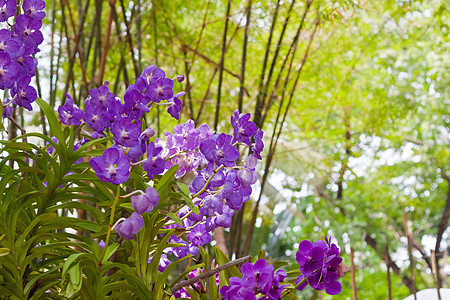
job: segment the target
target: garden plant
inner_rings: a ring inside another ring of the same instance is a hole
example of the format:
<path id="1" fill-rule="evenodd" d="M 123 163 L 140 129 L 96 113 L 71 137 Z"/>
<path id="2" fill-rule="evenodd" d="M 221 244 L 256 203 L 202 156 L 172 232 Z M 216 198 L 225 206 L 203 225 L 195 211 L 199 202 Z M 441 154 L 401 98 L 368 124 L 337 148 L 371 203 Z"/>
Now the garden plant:
<path id="1" fill-rule="evenodd" d="M 307 286 L 333 295 L 340 294 L 342 287 L 339 281 L 347 269 L 340 256 L 340 249 L 329 237 L 315 241 L 302 240 L 295 251 L 296 267 L 286 269 L 288 262 L 272 261 L 262 249 L 257 256 L 228 257 L 215 244 L 211 233 L 217 228 L 229 228 L 233 217 L 250 198 L 258 177 L 257 168 L 264 152 L 263 132 L 250 120 L 251 114 L 237 110 L 229 118 L 232 132 L 216 132 L 207 125 L 188 120 L 171 128 L 162 124 L 163 137 L 157 139 L 154 128 L 147 126 L 145 115 L 156 109 L 163 109 L 174 119 L 180 119 L 184 94 L 180 85 L 185 79 L 184 74 L 166 74 L 160 66 L 150 65 L 129 85 L 123 95 L 115 95 L 106 80 L 91 90 L 84 102 L 77 106 L 69 93 L 56 112 L 31 84 L 38 62 L 35 57 L 45 36 L 41 33 L 45 2 L 41 0 L 25 0 L 18 5 L 15 0 L 0 1 L 0 88 L 5 91 L 5 98 L 0 108 L 2 118 L 11 120 L 22 132 L 20 136 L 0 141 L 0 299 L 296 299 Z M 34 102 L 39 106 L 48 125 L 49 135 L 27 131 L 13 118 L 14 106 L 30 111 Z"/>

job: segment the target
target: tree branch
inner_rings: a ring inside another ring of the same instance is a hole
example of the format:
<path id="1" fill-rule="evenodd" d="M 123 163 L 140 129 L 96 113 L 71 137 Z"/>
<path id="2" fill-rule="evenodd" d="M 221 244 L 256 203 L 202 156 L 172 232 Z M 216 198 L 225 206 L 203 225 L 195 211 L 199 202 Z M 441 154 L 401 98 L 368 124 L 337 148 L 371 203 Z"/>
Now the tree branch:
<path id="1" fill-rule="evenodd" d="M 220 266 L 214 269 L 207 271 L 204 273 L 191 279 L 181 282 L 177 284 L 172 288 L 171 287 L 171 292 L 173 293 L 182 288 L 186 286 L 188 286 L 198 281 L 209 277 L 221 271 L 236 265 L 251 261 L 251 256 L 247 256 L 231 261 Z"/>

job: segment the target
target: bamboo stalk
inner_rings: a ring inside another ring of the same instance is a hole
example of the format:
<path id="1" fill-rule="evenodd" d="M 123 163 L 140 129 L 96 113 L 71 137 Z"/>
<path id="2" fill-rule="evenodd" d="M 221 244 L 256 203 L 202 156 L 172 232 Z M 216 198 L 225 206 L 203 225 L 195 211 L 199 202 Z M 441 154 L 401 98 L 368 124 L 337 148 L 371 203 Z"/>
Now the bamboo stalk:
<path id="1" fill-rule="evenodd" d="M 287 104 L 283 117 L 282 121 L 279 123 L 280 127 L 277 134 L 273 144 L 269 147 L 269 151 L 266 159 L 265 166 L 264 174 L 261 183 L 261 189 L 252 214 L 252 218 L 248 227 L 244 244 L 241 254 L 244 255 L 249 252 L 251 242 L 258 212 L 260 203 L 264 190 L 265 184 L 268 178 L 270 165 L 274 156 L 276 147 L 283 128 L 282 124 L 285 122 L 295 91 L 301 73 L 307 59 L 310 48 L 318 27 L 319 23 L 318 17 L 315 22 L 314 28 L 312 33 L 310 36 L 309 42 L 304 55 L 299 69 L 294 83 L 290 93 L 290 97 Z M 279 111 L 281 111 L 281 107 L 280 105 Z"/>
<path id="2" fill-rule="evenodd" d="M 241 63 L 240 85 L 238 99 L 238 108 L 239 112 L 243 112 L 243 104 L 244 88 L 245 76 L 245 72 L 247 53 L 247 48 L 249 29 L 251 18 L 251 14 L 252 0 L 248 0 L 248 3 L 246 9 L 246 23 L 245 27 L 243 45 L 243 49 Z"/>
<path id="3" fill-rule="evenodd" d="M 436 254 L 434 250 L 431 250 L 431 254 L 432 270 L 433 276 L 435 281 L 436 287 L 437 292 L 438 300 L 441 300 L 440 288 L 438 280 L 438 272 L 436 264 L 437 259 L 436 258 Z"/>
<path id="4" fill-rule="evenodd" d="M 386 239 L 385 261 L 385 262 L 387 269 L 387 276 L 388 294 L 388 300 L 392 300 L 392 290 L 391 277 L 390 270 L 389 255 L 388 257 L 389 249 L 388 242 Z"/>
<path id="5" fill-rule="evenodd" d="M 408 253 L 410 264 L 410 271 L 412 283 L 414 299 L 417 300 L 417 293 L 415 277 L 414 270 L 414 258 L 412 253 L 411 232 L 409 231 L 408 224 L 407 225 L 408 220 L 405 212 L 403 212 L 403 218 L 404 228 L 407 239 L 407 243 Z"/>
<path id="6" fill-rule="evenodd" d="M 222 49 L 221 60 L 220 58 L 219 77 L 218 90 L 217 94 L 216 107 L 214 123 L 214 131 L 217 132 L 220 111 L 221 99 L 221 93 L 223 77 L 223 69 L 225 57 L 226 43 L 227 33 L 228 29 L 228 25 L 230 13 L 231 5 L 231 0 L 228 0 L 226 15 L 224 32 L 223 34 Z"/>
<path id="7" fill-rule="evenodd" d="M 104 73 L 105 73 L 106 60 L 108 51 L 109 49 L 109 44 L 110 40 L 112 23 L 116 0 L 110 0 L 109 5 L 110 3 L 110 11 L 107 23 L 105 35 L 102 54 L 100 60 L 99 71 L 97 80 L 97 84 L 98 86 L 102 85 Z"/>
<path id="8" fill-rule="evenodd" d="M 356 270 L 354 262 L 354 248 L 352 247 L 350 247 L 350 251 L 351 269 L 351 273 L 352 279 L 351 283 L 352 287 L 352 300 L 357 300 L 357 296 L 356 277 Z"/>
<path id="9" fill-rule="evenodd" d="M 275 11 L 273 15 L 270 31 L 269 38 L 266 47 L 260 79 L 254 114 L 253 117 L 253 121 L 260 129 L 260 117 L 262 109 L 261 104 L 262 90 L 264 89 L 265 79 L 265 74 L 267 65 L 268 57 L 270 50 L 272 40 L 279 9 L 280 4 L 280 0 L 278 0 L 276 6 Z"/>

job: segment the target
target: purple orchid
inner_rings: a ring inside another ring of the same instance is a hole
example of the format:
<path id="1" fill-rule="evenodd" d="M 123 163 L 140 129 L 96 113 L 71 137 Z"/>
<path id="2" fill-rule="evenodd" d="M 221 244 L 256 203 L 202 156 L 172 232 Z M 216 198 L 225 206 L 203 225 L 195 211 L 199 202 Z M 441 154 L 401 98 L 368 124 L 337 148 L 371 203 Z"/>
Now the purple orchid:
<path id="1" fill-rule="evenodd" d="M 25 45 L 30 47 L 34 47 L 41 44 L 44 39 L 40 29 L 42 26 L 42 21 L 35 19 L 27 15 L 19 15 L 16 19 L 16 23 L 14 26 L 14 33 L 23 41 Z"/>
<path id="2" fill-rule="evenodd" d="M 300 243 L 296 258 L 300 268 L 303 274 L 297 279 L 297 284 L 302 283 L 296 288 L 300 290 L 304 289 L 308 284 L 313 288 L 317 290 L 325 290 L 328 294 L 333 295 L 339 294 L 343 286 L 336 280 L 343 276 L 347 268 L 342 262 L 342 258 L 339 255 L 339 250 L 335 244 L 331 243 L 327 236 L 325 241 L 317 241 L 313 244 L 306 240 Z"/>
<path id="3" fill-rule="evenodd" d="M 0 32 L 0 51 L 3 51 L 7 53 L 11 56 L 13 56 L 18 52 L 22 44 L 20 40 L 20 44 L 16 38 L 11 38 L 11 34 L 10 30 L 6 29 L 1 29 Z"/>
<path id="4" fill-rule="evenodd" d="M 45 1 L 41 0 L 24 0 L 22 7 L 23 10 L 25 15 L 29 16 L 36 20 L 42 20 L 46 15 L 44 11 L 46 5 Z"/>
<path id="5" fill-rule="evenodd" d="M 256 158 L 261 160 L 262 159 L 261 155 L 260 155 L 264 147 L 264 144 L 262 140 L 264 133 L 263 131 L 259 130 L 258 130 L 255 135 L 254 138 L 255 142 L 252 147 L 253 154 L 254 154 Z"/>
<path id="6" fill-rule="evenodd" d="M 141 134 L 141 129 L 139 125 L 132 123 L 132 119 L 129 117 L 124 117 L 117 120 L 112 124 L 111 128 L 111 132 L 113 135 L 116 143 L 125 147 L 132 147 L 138 145 L 138 140 Z"/>
<path id="7" fill-rule="evenodd" d="M 139 213 L 135 212 L 133 212 L 131 216 L 123 222 L 116 225 L 115 229 L 119 236 L 123 237 L 125 239 L 129 240 L 133 239 L 135 234 L 142 228 L 144 227 L 144 221 L 142 217 Z"/>
<path id="8" fill-rule="evenodd" d="M 233 134 L 234 138 L 233 142 L 237 141 L 243 143 L 248 144 L 246 145 L 251 146 L 251 142 L 250 138 L 256 133 L 257 129 L 256 125 L 253 122 L 249 121 L 251 115 L 250 113 L 244 114 L 240 114 L 238 110 L 235 110 L 234 114 L 231 118 L 231 123 L 234 129 Z"/>
<path id="9" fill-rule="evenodd" d="M 114 184 L 119 184 L 127 181 L 130 174 L 130 161 L 128 157 L 124 155 L 121 149 L 114 145 L 113 147 L 106 149 L 101 157 L 95 157 L 91 159 L 90 163 L 92 168 L 100 179 L 105 182 L 111 182 Z"/>
<path id="10" fill-rule="evenodd" d="M 28 74 L 19 78 L 16 82 L 14 86 L 11 90 L 11 94 L 13 101 L 13 103 L 17 105 L 25 108 L 31 111 L 32 110 L 31 103 L 37 99 L 37 92 L 35 88 L 29 85 L 31 81 L 31 78 Z"/>
<path id="11" fill-rule="evenodd" d="M 165 78 L 161 78 L 159 79 L 150 83 L 146 89 L 144 95 L 148 97 L 152 101 L 158 103 L 163 100 L 167 100 L 172 98 L 174 94 L 173 91 L 173 82 L 171 79 Z"/>
<path id="12" fill-rule="evenodd" d="M 115 98 L 114 94 L 110 92 L 108 87 L 107 85 L 103 85 L 98 89 L 91 89 L 89 93 L 89 94 L 91 98 L 90 103 L 95 106 L 103 106 L 108 107 L 111 102 L 115 100 Z"/>
<path id="13" fill-rule="evenodd" d="M 203 141 L 200 145 L 200 150 L 201 152 L 209 162 L 214 163 L 219 166 L 223 164 L 228 167 L 232 167 L 235 165 L 235 161 L 239 158 L 239 152 L 236 146 L 231 145 L 232 137 L 223 133 L 219 135 L 213 135 L 207 140 Z"/>
<path id="14" fill-rule="evenodd" d="M 0 22 L 7 22 L 8 19 L 16 14 L 16 7 L 17 3 L 16 0 L 0 0 Z"/>
<path id="15" fill-rule="evenodd" d="M 83 115 L 83 120 L 93 129 L 98 132 L 102 132 L 103 130 L 109 126 L 109 121 L 104 116 L 106 113 L 106 108 L 102 106 L 98 107 L 95 107 L 92 105 L 87 101 L 86 100 L 85 112 Z"/>
<path id="16" fill-rule="evenodd" d="M 191 243 L 194 246 L 203 246 L 203 245 L 211 242 L 211 235 L 207 232 L 205 228 L 205 224 L 201 223 L 198 224 L 194 226 L 194 227 L 187 236 L 187 241 Z"/>
<path id="17" fill-rule="evenodd" d="M 182 101 L 178 98 L 182 96 L 186 93 L 185 92 L 182 92 L 175 94 L 171 100 L 169 100 L 170 105 L 169 106 L 167 110 L 168 113 L 174 118 L 178 120 L 179 120 L 180 113 L 182 108 Z"/>
<path id="18" fill-rule="evenodd" d="M 147 187 L 146 192 L 140 195 L 134 196 L 131 197 L 131 206 L 136 209 L 134 210 L 140 214 L 141 214 L 145 212 L 151 212 L 156 205 L 159 200 L 159 196 L 157 191 L 152 187 Z"/>
<path id="19" fill-rule="evenodd" d="M 8 88 L 12 88 L 14 85 L 15 81 L 18 71 L 17 65 L 11 61 L 11 58 L 9 54 L 4 52 L 0 52 L 0 88 L 3 89 Z"/>
<path id="20" fill-rule="evenodd" d="M 165 164 L 164 160 L 160 157 L 152 158 L 154 157 L 160 153 L 162 149 L 161 147 L 155 147 L 155 146 L 154 142 L 150 142 L 148 146 L 147 147 L 147 151 L 148 157 L 146 161 L 143 165 L 143 169 L 147 172 L 147 176 L 151 179 L 153 179 L 153 175 L 157 175 L 163 173 L 165 169 Z"/>
<path id="21" fill-rule="evenodd" d="M 83 111 L 82 110 L 78 108 L 78 106 L 74 104 L 74 101 L 70 94 L 66 94 L 67 99 L 64 104 L 63 106 L 59 106 L 58 110 L 60 117 L 61 122 L 64 124 L 69 125 L 73 125 L 77 126 L 81 124 L 82 122 L 83 115 Z"/>

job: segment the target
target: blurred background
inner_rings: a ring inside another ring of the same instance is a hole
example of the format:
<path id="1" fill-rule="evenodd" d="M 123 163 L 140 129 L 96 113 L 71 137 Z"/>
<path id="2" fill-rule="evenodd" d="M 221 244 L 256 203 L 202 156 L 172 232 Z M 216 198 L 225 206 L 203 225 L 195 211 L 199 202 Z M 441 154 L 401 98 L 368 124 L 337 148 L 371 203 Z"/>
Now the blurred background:
<path id="1" fill-rule="evenodd" d="M 450 6 L 447 0 L 412 1 L 402 0 L 358 1 L 354 0 L 232 0 L 135 1 L 115 0 L 48 0 L 43 29 L 45 40 L 37 57 L 39 62 L 36 83 L 40 96 L 56 108 L 64 102 L 66 93 L 70 93 L 78 104 L 82 103 L 90 91 L 106 80 L 119 98 L 147 65 L 156 64 L 169 75 L 185 74 L 185 80 L 178 91 L 186 91 L 180 123 L 192 118 L 198 124 L 206 123 L 216 130 L 226 132 L 231 129 L 230 116 L 237 108 L 244 113 L 252 113 L 252 119 L 264 132 L 265 150 L 257 188 L 241 213 L 235 215 L 230 230 L 215 232 L 215 243 L 235 258 L 248 254 L 256 255 L 261 247 L 272 260 L 290 261 L 288 268 L 295 269 L 295 254 L 300 241 L 322 239 L 327 235 L 339 245 L 343 257 L 350 270 L 343 280 L 343 290 L 337 299 L 401 299 L 425 288 L 448 288 L 450 233 L 448 222 L 450 210 L 450 99 L 449 95 L 450 71 Z M 163 109 L 153 108 L 147 117 L 147 123 L 161 138 L 177 124 Z M 15 118 L 30 128 L 47 133 L 45 121 L 36 105 L 35 114 L 14 111 Z M 308 290 L 303 299 L 330 299 L 328 295 Z M 14 137 L 17 130 L 11 125 L 8 132 Z"/>

